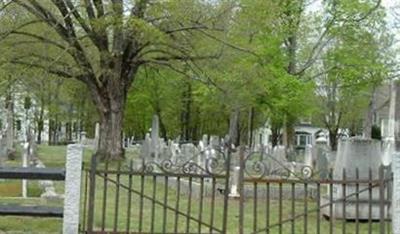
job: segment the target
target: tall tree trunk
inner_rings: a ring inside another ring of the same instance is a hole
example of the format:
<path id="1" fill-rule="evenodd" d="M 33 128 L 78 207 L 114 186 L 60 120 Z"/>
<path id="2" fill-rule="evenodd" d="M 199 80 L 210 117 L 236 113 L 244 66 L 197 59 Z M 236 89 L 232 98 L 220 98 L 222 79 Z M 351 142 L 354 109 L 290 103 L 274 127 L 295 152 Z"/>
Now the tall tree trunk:
<path id="1" fill-rule="evenodd" d="M 231 113 L 229 123 L 229 133 L 230 143 L 235 145 L 238 146 L 240 145 L 239 124 L 240 111 L 239 108 L 235 108 Z"/>
<path id="2" fill-rule="evenodd" d="M 37 121 L 37 143 L 40 144 L 41 144 L 42 140 L 42 133 L 44 126 L 44 101 L 42 98 L 40 106 L 40 110 L 39 117 Z"/>
<path id="3" fill-rule="evenodd" d="M 6 138 L 6 145 L 7 151 L 14 151 L 14 134 L 15 136 L 14 129 L 14 103 L 13 98 L 11 92 L 7 94 L 6 99 L 6 103 L 7 119 Z"/>
<path id="4" fill-rule="evenodd" d="M 190 137 L 191 116 L 192 100 L 192 87 L 190 82 L 185 82 L 186 88 L 183 93 L 182 96 L 182 104 L 181 123 L 181 132 L 183 139 L 184 140 L 188 141 Z"/>
<path id="5" fill-rule="evenodd" d="M 96 154 L 97 157 L 103 160 L 114 159 L 121 159 L 124 157 L 123 140 L 123 136 L 122 132 L 123 126 L 123 120 L 125 103 L 125 99 L 121 97 L 113 100 L 110 100 L 108 108 L 99 110 L 100 118 L 100 128 L 99 143 Z"/>
<path id="6" fill-rule="evenodd" d="M 96 107 L 100 117 L 100 122 L 99 143 L 95 155 L 102 160 L 120 160 L 124 158 L 123 137 L 123 124 L 124 112 L 126 103 L 127 93 L 133 79 L 123 78 L 121 76 L 123 69 L 117 65 L 114 70 L 106 72 L 103 78 L 107 80 L 102 87 L 92 83 L 88 83 L 88 87 L 91 92 L 92 99 Z M 132 78 L 137 69 L 124 74 Z M 115 61 L 110 63 L 111 69 L 115 65 L 121 64 Z"/>
<path id="7" fill-rule="evenodd" d="M 329 134 L 330 146 L 332 151 L 336 151 L 337 150 L 338 142 L 338 136 L 337 138 L 338 133 L 337 130 L 329 130 Z"/>
<path id="8" fill-rule="evenodd" d="M 375 103 L 376 89 L 377 88 L 373 87 L 372 93 L 369 104 L 363 124 L 363 137 L 369 139 L 371 138 L 373 121 L 374 114 L 376 107 Z"/>
<path id="9" fill-rule="evenodd" d="M 248 120 L 249 121 L 248 126 L 248 144 L 251 149 L 253 145 L 253 132 L 254 124 L 255 108 L 253 107 L 251 107 L 249 111 L 249 115 Z"/>

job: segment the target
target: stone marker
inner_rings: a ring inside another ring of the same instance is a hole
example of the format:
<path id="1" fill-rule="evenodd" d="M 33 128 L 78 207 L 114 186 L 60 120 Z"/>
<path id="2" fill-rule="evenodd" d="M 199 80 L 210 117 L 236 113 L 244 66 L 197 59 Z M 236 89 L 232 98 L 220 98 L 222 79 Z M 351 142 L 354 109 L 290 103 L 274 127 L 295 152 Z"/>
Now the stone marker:
<path id="1" fill-rule="evenodd" d="M 2 137 L 0 140 L 0 166 L 4 164 L 4 162 L 7 158 L 7 147 L 5 138 Z"/>
<path id="2" fill-rule="evenodd" d="M 313 168 L 313 159 L 312 150 L 312 146 L 308 144 L 308 145 L 305 146 L 304 159 L 304 164 L 309 167 Z"/>
<path id="3" fill-rule="evenodd" d="M 240 195 L 238 191 L 239 185 L 240 171 L 240 167 L 238 166 L 236 167 L 234 167 L 233 173 L 231 177 L 231 186 L 230 190 L 229 197 L 233 198 L 237 198 L 241 196 Z"/>
<path id="4" fill-rule="evenodd" d="M 274 158 L 267 158 L 267 162 L 269 166 L 271 175 L 277 175 L 286 174 L 287 171 L 286 170 L 283 166 L 284 164 L 285 166 L 287 162 L 286 155 L 286 150 L 285 146 L 277 145 L 279 146 L 275 146 L 273 152 L 272 157 Z"/>
<path id="5" fill-rule="evenodd" d="M 23 145 L 22 168 L 23 167 L 28 167 L 29 148 L 29 143 L 28 142 Z M 22 196 L 23 198 L 27 198 L 27 181 L 28 180 L 24 179 L 22 181 Z"/>
<path id="6" fill-rule="evenodd" d="M 95 132 L 94 143 L 93 141 L 94 145 L 94 151 L 97 151 L 99 145 L 100 135 L 100 125 L 97 121 L 96 123 L 95 126 Z"/>
<path id="7" fill-rule="evenodd" d="M 74 234 L 79 233 L 79 211 L 80 199 L 82 162 L 83 152 L 83 146 L 79 144 L 75 144 L 71 145 L 68 145 L 67 150 L 66 167 L 65 190 L 64 208 L 63 231 L 64 234 Z"/>
<path id="8" fill-rule="evenodd" d="M 157 160 L 158 162 L 160 142 L 159 141 L 159 119 L 157 115 L 154 115 L 152 120 L 151 135 L 151 147 L 150 152 L 156 162 Z"/>
<path id="9" fill-rule="evenodd" d="M 140 153 L 140 158 L 144 160 L 145 162 L 150 159 L 150 155 L 151 141 L 150 135 L 151 134 L 147 133 L 143 142 L 141 146 Z"/>
<path id="10" fill-rule="evenodd" d="M 329 161 L 327 156 L 327 152 L 321 152 L 321 154 L 319 155 L 317 155 L 316 166 L 316 172 L 318 172 L 320 180 L 321 179 L 328 179 L 329 175 Z"/>
<path id="11" fill-rule="evenodd" d="M 212 135 L 211 137 L 210 135 L 210 139 L 209 144 L 211 148 L 215 149 L 219 149 L 220 145 L 220 140 L 218 136 L 216 136 Z"/>
<path id="12" fill-rule="evenodd" d="M 88 134 L 84 131 L 83 130 L 80 134 L 80 142 L 81 144 L 85 144 L 86 142 L 86 134 Z"/>
<path id="13" fill-rule="evenodd" d="M 188 143 L 186 144 L 182 144 L 181 147 L 181 158 L 182 162 L 186 162 L 190 161 L 197 155 L 197 151 L 198 151 L 196 147 L 192 143 Z"/>
<path id="14" fill-rule="evenodd" d="M 181 150 L 179 146 L 179 144 L 172 142 L 171 142 L 169 146 L 170 147 L 171 155 L 171 160 L 173 164 L 177 164 L 178 163 L 179 155 L 181 154 Z"/>

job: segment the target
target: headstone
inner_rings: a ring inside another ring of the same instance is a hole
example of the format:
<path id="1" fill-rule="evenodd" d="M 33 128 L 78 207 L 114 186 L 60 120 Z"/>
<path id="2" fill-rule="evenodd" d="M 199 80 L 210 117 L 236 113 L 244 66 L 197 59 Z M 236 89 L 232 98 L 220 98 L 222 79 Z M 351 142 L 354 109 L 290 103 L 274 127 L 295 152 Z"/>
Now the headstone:
<path id="1" fill-rule="evenodd" d="M 208 139 L 208 135 L 204 134 L 202 137 L 202 140 L 201 140 L 203 143 L 205 148 L 206 147 L 209 145 Z"/>
<path id="2" fill-rule="evenodd" d="M 29 148 L 29 143 L 25 143 L 23 146 L 22 164 L 22 167 L 28 167 Z M 27 198 L 27 181 L 28 180 L 24 179 L 22 181 L 22 196 L 23 198 Z"/>
<path id="3" fill-rule="evenodd" d="M 170 160 L 172 156 L 172 154 L 170 150 L 168 145 L 163 141 L 161 141 L 159 153 L 160 153 L 159 155 L 159 159 L 162 161 L 166 160 Z"/>
<path id="4" fill-rule="evenodd" d="M 286 150 L 285 146 L 277 145 L 279 146 L 275 146 L 272 156 L 274 158 L 267 158 L 267 165 L 269 165 L 271 175 L 276 175 L 287 174 L 287 170 L 282 166 L 287 163 L 286 154 Z"/>
<path id="5" fill-rule="evenodd" d="M 82 145 L 76 144 L 72 145 L 68 145 L 67 150 L 66 167 L 65 190 L 64 208 L 63 231 L 64 234 L 72 234 L 79 233 L 79 214 L 81 182 L 82 163 L 83 153 L 83 149 Z"/>
<path id="6" fill-rule="evenodd" d="M 178 162 L 179 156 L 181 155 L 181 151 L 179 147 L 179 144 L 172 142 L 169 144 L 171 155 L 171 160 L 173 164 L 177 164 Z"/>
<path id="7" fill-rule="evenodd" d="M 156 161 L 158 160 L 159 156 L 159 149 L 160 145 L 159 138 L 159 119 L 157 115 L 154 115 L 152 120 L 151 137 L 151 154 Z"/>
<path id="8" fill-rule="evenodd" d="M 94 146 L 94 151 L 96 151 L 97 150 L 99 146 L 100 134 L 100 125 L 101 124 L 97 123 L 95 125 L 95 131 Z"/>
<path id="9" fill-rule="evenodd" d="M 304 157 L 304 164 L 309 167 L 313 168 L 313 159 L 312 150 L 312 146 L 308 144 L 308 145 L 305 146 Z"/>
<path id="10" fill-rule="evenodd" d="M 206 146 L 202 140 L 200 140 L 198 146 L 200 152 L 202 152 L 206 150 Z"/>
<path id="11" fill-rule="evenodd" d="M 7 147 L 5 138 L 0 138 L 0 165 L 3 165 L 5 161 L 7 158 Z"/>
<path id="12" fill-rule="evenodd" d="M 240 174 L 240 167 L 238 166 L 236 167 L 234 167 L 233 173 L 231 177 L 231 185 L 230 190 L 229 197 L 233 198 L 237 198 L 240 197 L 239 191 L 238 190 L 239 186 Z"/>
<path id="13" fill-rule="evenodd" d="M 88 134 L 84 131 L 83 130 L 80 134 L 80 142 L 81 144 L 85 144 L 86 142 L 86 134 Z"/>
<path id="14" fill-rule="evenodd" d="M 188 143 L 186 144 L 182 144 L 181 147 L 181 151 L 182 161 L 184 162 L 191 161 L 197 154 L 197 149 L 192 143 Z"/>
<path id="15" fill-rule="evenodd" d="M 215 149 L 219 149 L 220 145 L 220 140 L 218 136 L 216 136 L 212 135 L 211 137 L 210 135 L 210 140 L 209 144 L 211 148 Z"/>
<path id="16" fill-rule="evenodd" d="M 152 147 L 151 141 L 152 141 L 149 134 L 147 133 L 141 147 L 140 154 L 140 158 L 145 161 L 147 161 L 150 159 L 151 149 L 151 145 Z"/>
<path id="17" fill-rule="evenodd" d="M 319 178 L 322 179 L 328 179 L 330 170 L 328 157 L 326 152 L 323 152 L 323 153 L 317 156 L 316 165 L 316 169 L 315 171 L 319 174 Z"/>

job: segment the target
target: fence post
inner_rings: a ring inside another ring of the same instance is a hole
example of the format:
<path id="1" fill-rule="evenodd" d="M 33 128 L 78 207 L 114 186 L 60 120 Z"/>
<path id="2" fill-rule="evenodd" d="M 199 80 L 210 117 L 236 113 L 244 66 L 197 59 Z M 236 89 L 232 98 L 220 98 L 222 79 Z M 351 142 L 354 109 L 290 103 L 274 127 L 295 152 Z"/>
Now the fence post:
<path id="1" fill-rule="evenodd" d="M 392 164 L 393 180 L 392 201 L 392 228 L 393 234 L 400 234 L 400 153 L 396 153 L 393 155 Z"/>
<path id="2" fill-rule="evenodd" d="M 83 146 L 79 144 L 73 144 L 67 146 L 66 165 L 65 190 L 64 207 L 63 230 L 63 234 L 74 234 L 79 232 L 79 215 L 81 182 L 82 164 L 83 150 Z"/>
<path id="3" fill-rule="evenodd" d="M 230 145 L 228 145 L 227 156 L 225 161 L 226 165 L 225 166 L 226 170 L 225 175 L 226 176 L 225 181 L 224 199 L 224 203 L 223 224 L 222 229 L 223 233 L 226 233 L 227 227 L 228 206 L 229 192 L 230 194 L 229 188 L 230 188 L 229 184 L 230 180 L 230 176 L 231 158 L 231 152 L 232 150 Z"/>
<path id="4" fill-rule="evenodd" d="M 94 208 L 95 192 L 96 184 L 95 186 L 96 173 L 97 163 L 97 159 L 96 155 L 93 155 L 91 159 L 90 169 L 89 174 L 89 192 L 88 211 L 88 212 L 87 232 L 90 233 L 94 232 L 93 231 L 94 219 Z"/>
<path id="5" fill-rule="evenodd" d="M 239 198 L 239 228 L 238 232 L 239 234 L 243 234 L 244 228 L 243 229 L 244 223 L 244 188 L 244 179 L 245 159 L 245 147 L 241 145 L 239 154 L 240 162 L 239 182 L 238 185 L 238 192 L 240 197 Z"/>

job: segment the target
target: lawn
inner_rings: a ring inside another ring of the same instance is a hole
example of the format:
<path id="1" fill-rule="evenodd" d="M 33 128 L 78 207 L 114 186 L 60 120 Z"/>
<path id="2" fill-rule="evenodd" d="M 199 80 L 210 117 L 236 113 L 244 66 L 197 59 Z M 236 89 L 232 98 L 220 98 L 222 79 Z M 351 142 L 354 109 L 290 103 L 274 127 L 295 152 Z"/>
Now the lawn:
<path id="1" fill-rule="evenodd" d="M 132 193 L 131 206 L 128 206 L 128 190 L 120 187 L 118 203 L 116 197 L 117 186 L 111 182 L 107 182 L 107 201 L 105 209 L 105 226 L 107 230 L 111 230 L 115 227 L 121 231 L 125 231 L 128 222 L 127 213 L 131 211 L 129 222 L 131 231 L 137 231 L 139 227 L 141 204 L 143 205 L 142 222 L 142 231 L 149 232 L 162 232 L 164 224 L 167 232 L 174 232 L 176 223 L 179 232 L 186 232 L 187 228 L 193 233 L 197 233 L 200 227 L 201 232 L 208 233 L 210 229 L 205 225 L 198 226 L 198 222 L 186 218 L 183 214 L 187 214 L 196 219 L 200 219 L 207 224 L 211 223 L 212 206 L 210 197 L 203 197 L 202 207 L 199 198 L 194 193 L 190 199 L 188 194 L 178 193 L 175 186 L 165 186 L 165 181 L 162 176 L 155 184 L 153 176 L 145 176 L 143 185 L 145 197 L 142 202 L 141 197 L 136 193 Z M 62 226 L 62 219 L 36 218 L 0 217 L 0 230 L 12 233 L 60 233 Z M 254 211 L 254 200 L 248 198 L 244 204 L 245 209 L 244 216 L 244 233 L 251 233 L 254 225 L 254 217 L 257 216 L 257 230 L 262 229 L 266 224 L 266 206 L 265 199 L 259 198 L 256 205 L 258 210 Z M 49 167 L 63 167 L 65 160 L 66 146 L 40 146 L 38 151 L 40 159 Z M 94 223 L 97 229 L 102 227 L 103 194 L 104 190 L 104 181 L 100 176 L 96 176 L 95 217 Z M 239 200 L 230 199 L 228 209 L 228 233 L 238 233 L 239 211 Z M 214 206 L 213 221 L 215 227 L 221 229 L 223 213 L 223 196 L 217 193 Z M 270 224 L 278 223 L 279 214 L 279 203 L 276 199 L 270 202 Z M 11 203 L 46 204 L 53 203 L 37 198 L 27 200 L 6 198 L 0 201 Z M 309 213 L 307 217 L 307 233 L 316 233 L 317 213 Z M 283 210 L 281 215 L 283 219 L 290 218 L 291 200 L 283 200 L 282 204 Z M 304 233 L 304 217 L 295 220 L 295 233 Z M 133 176 L 132 189 L 138 193 L 141 189 L 141 176 Z M 304 212 L 304 201 L 295 201 L 296 215 Z M 321 233 L 326 233 L 329 227 L 329 222 L 321 218 Z M 334 233 L 341 233 L 343 222 L 336 220 Z M 291 233 L 291 222 L 282 225 L 282 233 Z M 355 223 L 346 223 L 347 233 L 354 233 Z M 129 186 L 129 176 L 120 176 L 120 183 Z M 84 160 L 87 164 L 90 160 L 91 151 L 85 150 Z M 64 182 L 56 182 L 56 188 L 57 192 L 63 191 Z M 361 223 L 360 228 L 360 233 L 365 233 L 368 227 L 367 223 Z M 172 209 L 165 209 L 162 205 L 152 202 L 153 198 L 162 204 L 166 204 Z M 315 202 L 311 199 L 307 201 L 310 209 L 316 206 Z M 373 233 L 378 232 L 379 224 L 373 223 Z M 179 196 L 178 210 L 183 213 L 178 215 L 173 211 L 177 206 Z M 270 233 L 279 233 L 278 226 L 272 229 Z M 115 176 L 109 175 L 110 180 L 118 180 Z M 84 191 L 85 176 L 83 176 L 82 191 Z M 116 204 L 118 204 L 118 211 L 116 214 Z M 181 183 L 181 191 L 183 191 L 183 183 Z M 203 212 L 199 212 L 201 206 Z"/>

